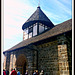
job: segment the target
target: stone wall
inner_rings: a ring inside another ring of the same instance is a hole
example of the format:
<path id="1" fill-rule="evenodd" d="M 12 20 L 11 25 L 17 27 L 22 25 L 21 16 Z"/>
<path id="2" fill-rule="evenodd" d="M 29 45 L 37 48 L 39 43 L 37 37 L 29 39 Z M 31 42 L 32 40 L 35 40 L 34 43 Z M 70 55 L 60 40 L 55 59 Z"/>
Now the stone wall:
<path id="1" fill-rule="evenodd" d="M 42 42 L 42 44 L 38 45 L 38 68 L 39 72 L 42 70 L 44 70 L 44 74 L 48 73 L 46 74 L 51 75 L 49 74 L 54 75 L 65 75 L 63 74 L 67 75 L 71 75 L 72 73 L 71 74 L 72 70 L 69 68 L 72 68 L 72 64 L 68 64 L 72 62 L 71 59 L 72 61 L 71 57 L 72 59 L 71 54 L 72 56 L 71 50 L 72 50 L 69 45 L 71 45 L 70 41 L 71 43 L 71 41 L 68 40 L 66 36 L 69 36 L 64 34 L 62 35 L 61 35 L 55 38 L 57 40 L 53 41 L 51 38 L 51 42 L 49 39 L 50 42 L 45 42 L 47 43 Z M 71 39 L 73 38 L 68 37 Z"/>
<path id="2" fill-rule="evenodd" d="M 66 44 L 64 45 L 58 45 L 58 55 L 59 65 L 59 69 L 60 75 L 69 75 L 69 65 L 68 60 L 67 49 L 67 45 Z"/>
<path id="3" fill-rule="evenodd" d="M 5 69 L 9 70 L 9 66 L 10 60 L 10 54 L 9 53 L 5 53 L 4 57 L 6 58 L 4 58 L 3 69 Z"/>
<path id="4" fill-rule="evenodd" d="M 30 50 L 26 48 L 22 48 L 24 49 L 19 49 L 15 51 L 11 52 L 10 52 L 6 55 L 6 59 L 4 64 L 4 68 L 5 70 L 8 66 L 10 72 L 11 72 L 11 68 L 15 69 L 13 68 L 17 69 L 17 65 L 16 67 L 17 63 L 16 62 L 18 58 L 20 55 L 24 55 L 26 59 L 25 61 L 26 63 L 26 70 L 28 70 L 29 74 L 33 75 L 32 74 L 32 73 L 36 68 L 37 70 L 37 52 L 33 50 Z M 18 61 L 19 63 L 18 64 L 22 62 Z M 21 57 L 20 61 L 22 59 Z M 6 67 L 5 68 L 5 66 L 6 66 Z M 22 70 L 22 67 L 21 68 Z"/>
<path id="5" fill-rule="evenodd" d="M 34 70 L 38 70 L 40 74 L 41 69 L 42 70 L 44 70 L 44 75 L 47 73 L 49 75 L 65 75 L 63 74 L 67 75 L 71 75 L 72 71 L 73 70 L 69 68 L 72 68 L 72 63 L 71 65 L 72 61 L 72 55 L 71 57 L 72 53 L 71 51 L 72 49 L 70 48 L 71 44 L 70 42 L 73 40 L 67 39 L 69 38 L 65 36 L 69 36 L 64 34 L 56 37 L 55 37 L 40 41 L 42 42 L 40 44 L 39 42 L 36 46 L 35 44 L 30 47 L 29 46 L 21 48 L 18 49 L 12 52 L 7 53 L 6 55 L 6 59 L 4 67 L 5 66 L 7 66 L 3 68 L 7 68 L 8 67 L 10 71 L 11 68 L 15 68 L 15 67 L 17 68 L 16 64 L 17 64 L 16 62 L 18 58 L 21 54 L 24 55 L 25 59 L 23 62 L 25 61 L 26 65 L 26 70 L 28 70 L 29 74 L 32 75 L 32 74 Z M 35 48 L 33 47 L 34 45 L 35 47 Z"/>
<path id="6" fill-rule="evenodd" d="M 58 64 L 58 52 L 57 41 L 53 41 L 51 42 L 45 43 L 38 46 L 39 47 L 38 54 L 38 68 L 39 72 L 42 70 L 44 70 L 44 74 L 48 73 L 46 74 L 50 75 L 54 75 L 54 74 L 58 75 L 59 74 L 59 70 L 57 69 L 59 69 Z"/>

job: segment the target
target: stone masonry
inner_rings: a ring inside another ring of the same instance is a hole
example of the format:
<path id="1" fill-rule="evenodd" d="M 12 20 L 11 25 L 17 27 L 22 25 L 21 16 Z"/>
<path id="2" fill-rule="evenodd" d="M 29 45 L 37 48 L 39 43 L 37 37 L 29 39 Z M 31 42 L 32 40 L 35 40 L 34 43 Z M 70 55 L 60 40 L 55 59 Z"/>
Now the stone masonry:
<path id="1" fill-rule="evenodd" d="M 6 59 L 4 63 L 4 68 L 6 69 L 8 68 L 10 72 L 11 68 L 15 68 L 17 69 L 18 67 L 22 75 L 23 73 L 24 75 L 24 71 L 23 70 L 25 66 L 25 70 L 28 70 L 29 75 L 33 75 L 32 74 L 34 70 L 38 70 L 40 72 L 42 70 L 44 70 L 44 75 L 47 73 L 49 75 L 71 75 L 71 69 L 68 68 L 72 68 L 71 61 L 72 56 L 71 58 L 71 51 L 70 53 L 71 49 L 70 51 L 71 48 L 69 48 L 71 44 L 67 37 L 65 37 L 69 35 L 67 33 L 66 35 L 65 34 L 61 35 L 60 35 L 53 38 L 50 38 L 46 40 L 42 40 L 41 43 L 36 44 L 34 43 L 33 45 L 29 46 L 29 45 L 22 48 L 19 48 L 10 52 L 5 53 L 5 57 L 6 55 L 5 59 Z M 35 47 L 35 48 L 33 47 L 34 45 Z M 51 40 L 54 39 L 56 40 Z M 71 38 L 70 36 L 69 38 Z"/>

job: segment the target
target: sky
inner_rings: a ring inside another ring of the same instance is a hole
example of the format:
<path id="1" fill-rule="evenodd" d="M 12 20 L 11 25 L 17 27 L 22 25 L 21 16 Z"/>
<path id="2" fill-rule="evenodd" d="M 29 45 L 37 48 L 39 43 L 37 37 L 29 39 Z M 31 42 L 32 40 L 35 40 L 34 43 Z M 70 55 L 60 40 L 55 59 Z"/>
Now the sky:
<path id="1" fill-rule="evenodd" d="M 4 51 L 9 49 L 20 42 L 23 41 L 23 33 L 22 26 L 29 17 L 34 13 L 37 8 L 38 4 L 39 3 L 39 4 L 41 8 L 41 9 L 52 22 L 55 26 L 56 25 L 63 22 L 68 20 L 72 18 L 72 0 L 40 0 L 40 1 L 40 4 L 39 2 L 39 1 L 39 0 L 4 0 L 3 7 L 4 14 L 3 12 L 4 17 L 2 18 L 4 18 L 3 23 L 4 21 L 3 28 L 3 49 Z"/>

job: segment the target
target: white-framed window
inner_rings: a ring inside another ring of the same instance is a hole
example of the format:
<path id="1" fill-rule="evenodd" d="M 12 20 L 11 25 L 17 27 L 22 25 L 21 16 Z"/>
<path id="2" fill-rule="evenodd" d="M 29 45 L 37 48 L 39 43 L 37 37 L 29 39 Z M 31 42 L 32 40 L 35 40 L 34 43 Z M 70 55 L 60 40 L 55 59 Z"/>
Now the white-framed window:
<path id="1" fill-rule="evenodd" d="M 41 23 L 39 23 L 39 33 L 42 33 L 44 30 L 44 25 Z"/>
<path id="2" fill-rule="evenodd" d="M 30 33 L 29 34 L 29 38 L 33 37 L 32 36 L 32 32 Z"/>
<path id="3" fill-rule="evenodd" d="M 28 28 L 27 28 L 25 29 L 24 30 L 25 34 L 28 34 Z"/>
<path id="4" fill-rule="evenodd" d="M 27 27 L 24 31 L 24 35 L 23 38 L 24 36 L 24 40 L 28 39 L 28 29 Z"/>
<path id="5" fill-rule="evenodd" d="M 45 26 L 45 30 L 49 29 L 47 28 L 49 27 Z"/>
<path id="6" fill-rule="evenodd" d="M 33 36 L 37 35 L 37 24 L 34 24 L 33 27 Z"/>

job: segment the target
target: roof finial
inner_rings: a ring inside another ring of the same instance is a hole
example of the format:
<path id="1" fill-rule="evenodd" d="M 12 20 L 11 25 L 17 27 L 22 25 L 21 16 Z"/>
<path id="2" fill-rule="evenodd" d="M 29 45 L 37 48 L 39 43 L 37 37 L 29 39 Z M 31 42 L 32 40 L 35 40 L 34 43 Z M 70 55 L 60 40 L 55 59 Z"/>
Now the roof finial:
<path id="1" fill-rule="evenodd" d="M 38 0 L 38 7 L 40 7 L 40 0 Z"/>

